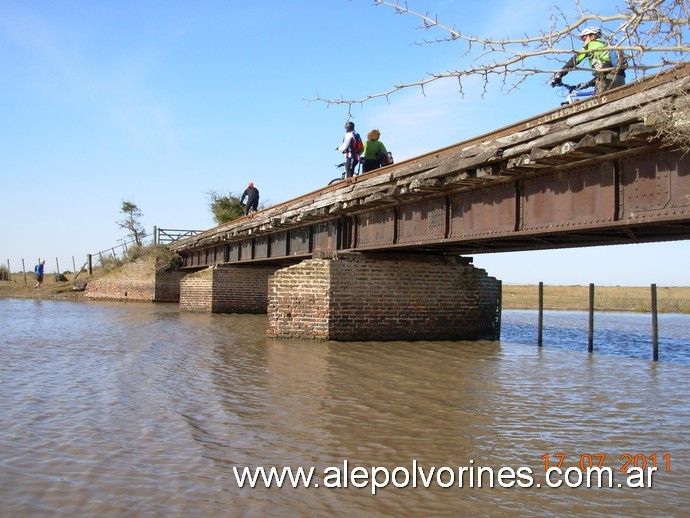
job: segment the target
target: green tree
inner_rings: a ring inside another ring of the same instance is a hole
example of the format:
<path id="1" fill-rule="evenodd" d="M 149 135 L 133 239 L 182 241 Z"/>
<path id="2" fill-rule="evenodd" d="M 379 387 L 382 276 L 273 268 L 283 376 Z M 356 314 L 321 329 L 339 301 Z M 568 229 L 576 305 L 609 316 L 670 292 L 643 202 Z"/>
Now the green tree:
<path id="1" fill-rule="evenodd" d="M 210 201 L 209 207 L 214 216 L 214 220 L 218 225 L 232 221 L 244 216 L 244 209 L 240 202 L 240 196 L 236 194 L 231 193 L 227 195 L 222 195 L 214 191 L 210 191 L 208 194 Z"/>
<path id="2" fill-rule="evenodd" d="M 144 215 L 137 206 L 137 205 L 130 201 L 126 200 L 122 204 L 121 211 L 119 211 L 127 216 L 125 218 L 117 222 L 118 226 L 127 231 L 129 236 L 135 241 L 136 245 L 141 246 L 143 238 L 147 236 L 140 219 Z"/>

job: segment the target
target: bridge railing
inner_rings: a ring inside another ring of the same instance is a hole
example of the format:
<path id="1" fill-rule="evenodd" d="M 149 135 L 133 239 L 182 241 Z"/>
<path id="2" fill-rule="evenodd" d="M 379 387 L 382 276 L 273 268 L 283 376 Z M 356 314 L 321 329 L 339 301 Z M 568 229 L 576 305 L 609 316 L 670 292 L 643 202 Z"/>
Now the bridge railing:
<path id="1" fill-rule="evenodd" d="M 103 268 L 105 263 L 109 259 L 118 257 L 118 255 L 126 253 L 129 245 L 135 244 L 135 240 L 131 240 L 112 247 L 92 254 L 87 254 L 87 261 L 81 269 L 79 273 L 87 268 L 90 276 L 93 271 L 93 257 L 98 257 Z M 202 230 L 182 229 L 165 229 L 154 226 L 153 231 L 153 244 L 167 244 L 184 238 L 193 236 L 203 231 Z"/>
<path id="2" fill-rule="evenodd" d="M 153 238 L 155 244 L 166 244 L 174 242 L 184 238 L 191 237 L 200 233 L 204 230 L 178 229 L 167 229 L 154 227 Z"/>

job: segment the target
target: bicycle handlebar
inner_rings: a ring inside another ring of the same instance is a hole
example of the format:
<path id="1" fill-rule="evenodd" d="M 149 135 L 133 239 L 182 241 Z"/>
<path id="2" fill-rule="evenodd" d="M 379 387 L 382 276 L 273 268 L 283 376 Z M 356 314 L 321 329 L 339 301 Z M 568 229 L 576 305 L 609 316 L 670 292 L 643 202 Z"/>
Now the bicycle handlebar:
<path id="1" fill-rule="evenodd" d="M 561 83 L 556 86 L 559 86 L 567 89 L 569 93 L 579 90 L 578 86 L 564 83 L 561 82 Z"/>

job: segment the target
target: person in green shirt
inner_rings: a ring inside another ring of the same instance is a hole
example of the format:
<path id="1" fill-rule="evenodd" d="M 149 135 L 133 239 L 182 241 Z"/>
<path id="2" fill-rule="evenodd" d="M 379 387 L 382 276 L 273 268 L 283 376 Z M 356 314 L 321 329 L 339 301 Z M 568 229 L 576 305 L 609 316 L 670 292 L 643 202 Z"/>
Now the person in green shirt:
<path id="1" fill-rule="evenodd" d="M 594 86 L 597 94 L 601 93 L 607 90 L 621 86 L 625 84 L 625 71 L 618 65 L 614 64 L 615 51 L 609 50 L 598 50 L 610 46 L 601 39 L 601 29 L 594 27 L 587 27 L 578 35 L 584 45 L 580 52 L 571 58 L 564 66 L 562 70 L 555 74 L 551 81 L 551 87 L 559 86 L 563 77 L 571 70 L 575 69 L 579 63 L 588 57 L 590 66 L 593 71 L 593 78 L 589 81 L 578 85 L 576 89 L 582 89 Z"/>
<path id="2" fill-rule="evenodd" d="M 380 131 L 377 129 L 372 129 L 367 135 L 367 140 L 364 144 L 363 158 L 364 156 L 363 171 L 364 173 L 381 167 L 388 164 L 387 160 L 388 156 L 388 152 L 384 144 L 379 140 L 380 136 Z"/>

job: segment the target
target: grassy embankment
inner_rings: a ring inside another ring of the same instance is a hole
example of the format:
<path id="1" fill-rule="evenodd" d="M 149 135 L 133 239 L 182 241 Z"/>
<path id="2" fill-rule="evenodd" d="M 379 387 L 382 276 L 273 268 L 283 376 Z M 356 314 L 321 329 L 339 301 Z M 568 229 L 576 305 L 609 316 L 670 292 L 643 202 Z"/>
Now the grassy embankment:
<path id="1" fill-rule="evenodd" d="M 56 282 L 54 273 L 46 275 L 40 292 L 34 289 L 35 281 L 33 273 L 26 272 L 26 283 L 22 273 L 13 273 L 10 281 L 0 281 L 0 297 L 31 298 L 82 299 L 84 292 L 73 290 L 74 274 L 65 274 L 68 280 L 64 282 Z M 651 308 L 651 291 L 649 287 L 623 287 L 595 286 L 595 311 L 616 311 L 649 312 Z M 589 286 L 544 286 L 544 309 L 588 311 L 589 299 Z M 657 287 L 657 305 L 659 313 L 690 313 L 690 287 Z M 503 284 L 503 309 L 538 309 L 538 285 L 509 285 Z M 102 274 L 99 267 L 90 278 L 83 271 L 77 279 L 88 282 L 97 278 Z"/>
<path id="2" fill-rule="evenodd" d="M 44 281 L 39 292 L 34 288 L 36 281 L 34 274 L 27 272 L 26 275 L 19 273 L 12 273 L 10 281 L 0 281 L 0 297 L 9 298 L 44 298 L 73 300 L 83 298 L 84 291 L 74 291 L 73 286 L 76 274 L 70 273 L 64 275 L 67 281 L 59 282 L 55 280 L 55 274 L 50 274 L 44 275 Z M 90 277 L 84 271 L 79 275 L 76 280 L 82 280 L 88 282 L 100 276 L 100 270 Z"/>
<path id="3" fill-rule="evenodd" d="M 599 311 L 608 311 L 649 312 L 651 308 L 651 287 L 594 286 L 594 310 Z M 585 311 L 589 309 L 589 285 L 584 286 L 544 286 L 544 309 L 565 310 L 581 310 Z M 690 287 L 657 287 L 657 309 L 659 313 L 690 313 Z M 503 309 L 538 309 L 538 285 L 504 285 L 502 290 L 503 302 Z"/>

